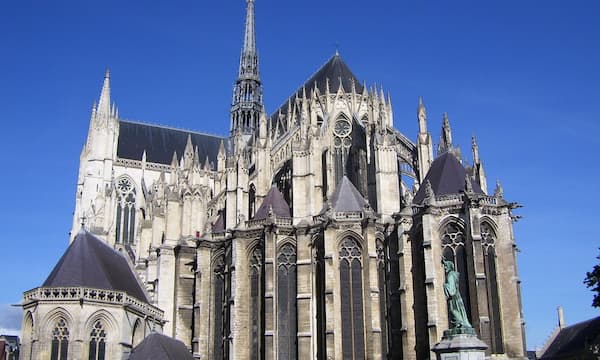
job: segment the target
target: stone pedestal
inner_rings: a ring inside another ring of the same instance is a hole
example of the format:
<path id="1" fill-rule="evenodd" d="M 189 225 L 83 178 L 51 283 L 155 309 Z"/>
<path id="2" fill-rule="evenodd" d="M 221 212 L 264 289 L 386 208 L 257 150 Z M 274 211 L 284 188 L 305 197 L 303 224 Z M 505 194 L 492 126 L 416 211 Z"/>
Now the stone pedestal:
<path id="1" fill-rule="evenodd" d="M 453 329 L 444 331 L 444 334 L 441 341 L 432 347 L 432 351 L 436 353 L 437 360 L 485 360 L 485 350 L 489 347 L 478 338 L 472 328 L 465 328 L 463 329 Z"/>

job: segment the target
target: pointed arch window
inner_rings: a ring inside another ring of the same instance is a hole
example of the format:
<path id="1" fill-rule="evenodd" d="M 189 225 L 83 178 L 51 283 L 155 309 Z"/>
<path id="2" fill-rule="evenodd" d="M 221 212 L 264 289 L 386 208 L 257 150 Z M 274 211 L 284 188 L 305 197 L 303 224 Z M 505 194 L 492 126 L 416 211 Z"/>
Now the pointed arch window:
<path id="1" fill-rule="evenodd" d="M 254 217 L 256 209 L 256 189 L 254 185 L 255 184 L 251 184 L 249 189 L 248 196 L 248 219 L 252 219 Z"/>
<path id="2" fill-rule="evenodd" d="M 214 280 L 213 299 L 214 318 L 213 331 L 213 359 L 223 359 L 226 340 L 225 331 L 225 322 L 226 316 L 224 316 L 226 311 L 226 289 L 225 278 L 226 274 L 225 267 L 225 259 L 224 255 L 219 255 L 213 263 L 213 276 Z"/>
<path id="3" fill-rule="evenodd" d="M 90 333 L 89 350 L 89 360 L 104 360 L 106 355 L 106 332 L 103 323 L 99 320 L 95 322 L 93 327 Z"/>
<path id="4" fill-rule="evenodd" d="M 296 297 L 297 293 L 296 280 L 296 250 L 294 246 L 290 244 L 285 244 L 280 250 L 277 260 L 277 287 L 278 337 L 278 358 L 283 359 L 295 360 L 297 357 L 297 322 Z"/>
<path id="5" fill-rule="evenodd" d="M 488 310 L 490 322 L 491 350 L 492 353 L 504 353 L 502 328 L 500 312 L 500 302 L 496 266 L 496 255 L 495 251 L 496 235 L 492 227 L 485 222 L 481 224 L 482 243 L 484 258 L 484 266 L 486 278 L 486 286 L 488 301 Z"/>
<path id="6" fill-rule="evenodd" d="M 350 148 L 352 144 L 352 139 L 351 135 L 352 131 L 352 123 L 344 116 L 340 116 L 333 125 L 333 139 L 334 151 L 335 179 L 337 184 L 344 174 L 346 169 L 346 163 L 348 159 Z"/>
<path id="7" fill-rule="evenodd" d="M 356 240 L 349 238 L 345 238 L 342 242 L 339 250 L 340 262 L 340 275 L 342 335 L 342 357 L 347 360 L 365 359 L 364 327 L 362 280 L 362 252 Z"/>
<path id="8" fill-rule="evenodd" d="M 117 182 L 117 198 L 116 221 L 116 243 L 131 244 L 134 242 L 135 229 L 136 195 L 136 191 L 133 182 L 127 177 L 120 177 Z"/>
<path id="9" fill-rule="evenodd" d="M 51 347 L 51 353 L 50 360 L 68 360 L 69 334 L 69 329 L 66 320 L 62 317 L 57 320 L 55 327 L 52 332 Z"/>
<path id="10" fill-rule="evenodd" d="M 388 354 L 388 305 L 387 307 L 388 300 L 387 277 L 387 259 L 385 246 L 382 240 L 377 239 L 376 242 L 377 264 L 378 283 L 380 316 L 380 321 L 382 344 L 382 354 Z"/>
<path id="11" fill-rule="evenodd" d="M 262 336 L 263 322 L 262 299 L 263 289 L 262 285 L 263 271 L 263 257 L 262 250 L 258 247 L 252 251 L 250 262 L 250 322 L 251 336 L 250 353 L 252 359 L 261 359 L 262 343 Z"/>
<path id="12" fill-rule="evenodd" d="M 460 273 L 459 286 L 459 290 L 464 303 L 466 312 L 470 323 L 472 323 L 470 296 L 469 285 L 469 278 L 467 262 L 467 257 L 465 245 L 465 237 L 463 229 L 457 223 L 450 223 L 445 226 L 442 232 L 442 254 L 443 258 L 453 262 L 456 270 Z"/>

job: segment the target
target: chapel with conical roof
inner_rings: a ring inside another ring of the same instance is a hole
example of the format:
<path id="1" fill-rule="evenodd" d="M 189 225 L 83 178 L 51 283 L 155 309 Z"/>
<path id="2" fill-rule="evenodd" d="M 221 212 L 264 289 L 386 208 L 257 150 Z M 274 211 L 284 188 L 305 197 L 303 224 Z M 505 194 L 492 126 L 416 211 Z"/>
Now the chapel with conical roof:
<path id="1" fill-rule="evenodd" d="M 391 98 L 384 90 L 361 82 L 337 52 L 272 112 L 265 110 L 255 30 L 255 0 L 246 0 L 246 18 L 243 45 L 229 113 L 222 118 L 231 125 L 225 137 L 122 119 L 111 98 L 111 74 L 106 71 L 99 101 L 93 106 L 87 139 L 81 153 L 70 246 L 42 286 L 25 293 L 23 345 L 33 359 L 95 358 L 100 359 L 140 358 L 163 346 L 175 354 L 184 347 L 196 359 L 435 359 L 431 350 L 451 324 L 444 288 L 445 275 L 442 260 L 452 261 L 460 276 L 460 292 L 469 322 L 480 339 L 488 346 L 487 355 L 497 358 L 523 359 L 525 355 L 524 325 L 513 228 L 515 203 L 505 200 L 500 184 L 490 193 L 478 144 L 473 137 L 471 166 L 453 141 L 449 115 L 441 114 L 442 130 L 435 154 L 424 100 L 419 98 L 414 121 L 418 122 L 418 134 L 407 136 L 396 128 Z"/>

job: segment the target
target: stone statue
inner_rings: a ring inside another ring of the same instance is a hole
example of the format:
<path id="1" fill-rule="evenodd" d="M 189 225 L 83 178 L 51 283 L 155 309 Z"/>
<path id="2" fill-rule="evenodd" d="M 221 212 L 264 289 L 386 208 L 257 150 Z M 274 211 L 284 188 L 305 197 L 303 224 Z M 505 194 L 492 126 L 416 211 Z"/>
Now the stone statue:
<path id="1" fill-rule="evenodd" d="M 446 280 L 444 286 L 444 292 L 448 301 L 448 307 L 450 316 L 451 326 L 452 329 L 473 329 L 469 321 L 459 289 L 459 281 L 460 273 L 454 270 L 454 262 L 447 260 L 442 260 L 446 276 Z"/>

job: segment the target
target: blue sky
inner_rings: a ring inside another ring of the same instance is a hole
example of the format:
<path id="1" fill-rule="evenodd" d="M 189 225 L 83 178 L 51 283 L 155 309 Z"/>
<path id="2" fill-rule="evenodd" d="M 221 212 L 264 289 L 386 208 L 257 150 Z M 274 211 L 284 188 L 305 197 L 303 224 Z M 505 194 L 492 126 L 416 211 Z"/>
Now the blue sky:
<path id="1" fill-rule="evenodd" d="M 597 152 L 600 147 L 600 22 L 600 4 L 596 1 L 436 1 L 430 0 L 353 2 L 338 0 L 306 0 L 299 2 L 256 0 L 257 39 L 267 111 L 273 111 L 339 48 L 343 58 L 359 79 L 382 86 L 392 94 L 396 127 L 414 140 L 417 128 L 415 112 L 418 96 L 423 96 L 428 110 L 430 132 L 438 140 L 442 112 L 448 111 L 456 142 L 470 155 L 470 136 L 476 134 L 490 185 L 500 178 L 507 198 L 525 205 L 517 211 L 524 218 L 515 225 L 528 343 L 530 349 L 541 346 L 556 324 L 556 306 L 563 305 L 568 324 L 600 315 L 590 306 L 592 295 L 582 283 L 585 274 L 595 263 L 599 250 L 597 206 L 599 202 Z M 0 293 L 0 332 L 18 327 L 18 310 L 7 305 L 19 303 L 22 292 L 40 285 L 67 246 L 73 208 L 79 154 L 85 141 L 92 102 L 98 98 L 105 67 L 111 68 L 113 98 L 124 118 L 220 134 L 228 132 L 228 109 L 241 46 L 245 5 L 243 1 L 203 1 L 14 1 L 0 3 L 0 112 L 0 152 L 6 159 L 0 185 L 4 190 L 0 206 L 3 284 Z"/>

